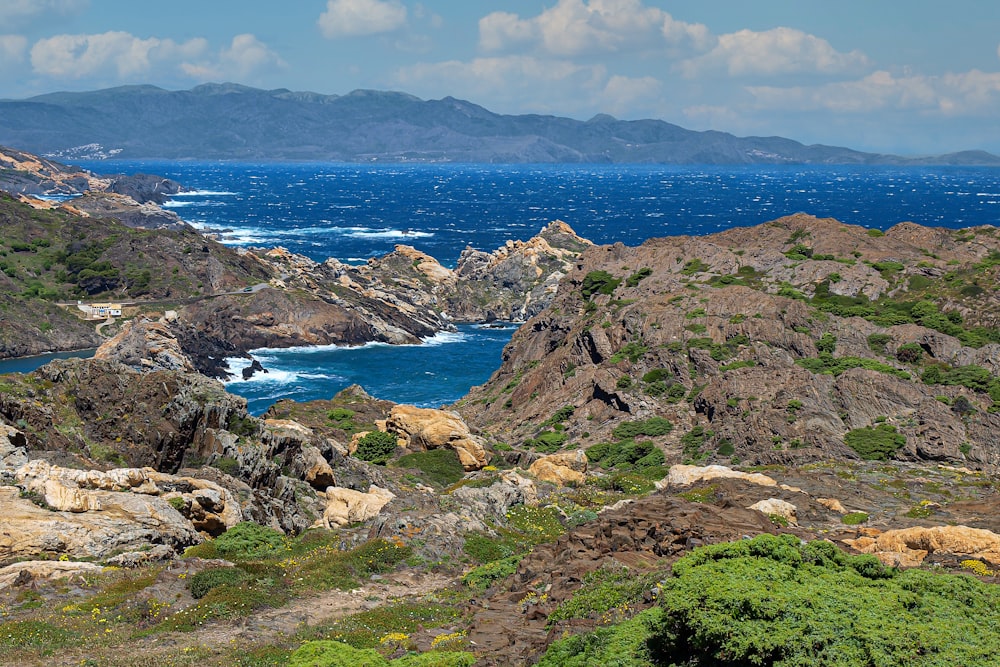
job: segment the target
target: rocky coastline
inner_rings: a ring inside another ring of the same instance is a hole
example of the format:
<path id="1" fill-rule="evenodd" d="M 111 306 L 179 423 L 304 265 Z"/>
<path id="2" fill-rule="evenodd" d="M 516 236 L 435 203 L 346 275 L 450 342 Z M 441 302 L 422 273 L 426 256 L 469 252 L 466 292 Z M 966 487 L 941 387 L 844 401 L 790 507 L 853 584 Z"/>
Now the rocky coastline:
<path id="1" fill-rule="evenodd" d="M 167 664 L 292 664 L 309 651 L 396 662 L 423 655 L 427 664 L 496 665 L 560 664 L 560 650 L 601 665 L 593 652 L 627 639 L 634 620 L 661 609 L 677 561 L 708 546 L 786 534 L 793 543 L 824 541 L 837 553 L 863 555 L 872 572 L 928 568 L 996 585 L 1000 560 L 1000 296 L 1000 234 L 996 228 L 934 229 L 903 222 L 882 233 L 802 214 L 706 236 L 652 239 L 637 247 L 593 245 L 556 220 L 533 238 L 486 253 L 469 248 L 452 271 L 409 245 L 360 266 L 310 260 L 279 248 L 233 251 L 187 230 L 154 229 L 159 262 L 189 282 L 145 285 L 146 303 L 104 338 L 93 359 L 56 360 L 29 374 L 0 375 L 0 641 L 11 664 L 102 665 Z M 217 380 L 220 358 L 263 346 L 412 342 L 465 321 L 523 320 L 493 377 L 454 405 L 432 410 L 380 401 L 355 385 L 322 402 L 279 401 L 258 419 Z M 24 220 L 20 270 L 41 250 L 39 228 Z M 116 243 L 138 243 L 123 225 L 101 219 L 118 237 L 93 260 L 114 264 Z M 63 210 L 48 221 L 89 225 L 94 218 Z M 8 200 L 3 209 L 10 220 L 23 218 L 26 204 Z M 138 190 L 156 190 L 156 179 L 143 179 Z"/>

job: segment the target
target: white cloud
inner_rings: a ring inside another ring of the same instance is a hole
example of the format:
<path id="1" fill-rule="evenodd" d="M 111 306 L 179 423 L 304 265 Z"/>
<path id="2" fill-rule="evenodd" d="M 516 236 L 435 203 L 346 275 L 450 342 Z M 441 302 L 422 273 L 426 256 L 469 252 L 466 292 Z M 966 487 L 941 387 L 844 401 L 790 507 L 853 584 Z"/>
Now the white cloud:
<path id="1" fill-rule="evenodd" d="M 557 4 L 532 18 L 525 19 L 507 12 L 494 12 L 479 20 L 480 48 L 489 52 L 504 51 L 531 44 L 543 52 L 562 57 L 614 52 L 632 51 L 661 46 L 671 47 L 684 46 L 703 48 L 710 43 L 709 30 L 703 25 L 675 21 L 671 15 L 658 8 L 644 6 L 640 0 L 560 0 Z"/>
<path id="2" fill-rule="evenodd" d="M 127 81 L 140 77 L 181 75 L 200 80 L 219 79 L 246 79 L 259 69 L 284 65 L 281 59 L 254 35 L 244 34 L 234 37 L 228 46 L 212 54 L 208 41 L 201 37 L 182 42 L 152 37 L 143 39 L 124 32 L 108 32 L 103 34 L 81 35 L 60 35 L 39 40 L 30 49 L 31 64 L 36 73 L 57 79 L 71 80 L 92 77 Z"/>
<path id="3" fill-rule="evenodd" d="M 744 30 L 719 36 L 715 47 L 706 54 L 684 61 L 679 68 L 686 77 L 694 77 L 707 71 L 723 69 L 733 76 L 750 75 L 769 75 L 793 73 L 836 73 L 861 69 L 869 65 L 869 59 L 857 50 L 846 53 L 837 51 L 826 40 L 798 30 L 784 27 L 778 27 L 762 32 Z"/>
<path id="4" fill-rule="evenodd" d="M 831 83 L 819 86 L 781 87 L 759 86 L 746 89 L 755 97 L 758 108 L 804 111 L 824 110 L 840 113 L 864 113 L 894 110 L 914 111 L 947 115 L 969 115 L 1000 112 L 1000 72 L 986 72 L 973 70 L 963 73 L 951 73 L 939 76 L 908 75 L 896 76 L 887 71 L 877 71 L 859 80 Z"/>
<path id="5" fill-rule="evenodd" d="M 9 35 L 0 35 L 0 65 L 7 65 L 16 64 L 23 61 L 27 50 L 27 40 L 24 36 L 8 34 Z"/>
<path id="6" fill-rule="evenodd" d="M 566 60 L 541 59 L 530 56 L 479 57 L 469 62 L 451 61 L 439 63 L 420 63 L 398 70 L 392 83 L 424 97 L 443 97 L 461 89 L 463 96 L 499 113 L 548 113 L 564 115 L 572 108 L 580 117 L 599 112 L 634 116 L 637 108 L 654 108 L 659 104 L 663 83 L 652 77 L 629 77 L 609 74 L 604 65 L 582 65 Z M 508 107 L 515 99 L 517 107 Z"/>
<path id="7" fill-rule="evenodd" d="M 124 32 L 108 32 L 103 34 L 81 35 L 60 35 L 39 40 L 31 49 L 31 62 L 35 71 L 48 76 L 65 79 L 77 79 L 92 75 L 112 72 L 123 78 L 147 72 L 151 69 L 151 61 L 162 59 L 187 48 L 170 40 L 162 40 L 155 38 L 141 39 Z"/>
<path id="8" fill-rule="evenodd" d="M 30 21 L 39 18 L 45 20 L 54 15 L 66 15 L 81 11 L 89 5 L 88 0 L 0 0 L 0 22 L 9 25 L 14 23 Z"/>
<path id="9" fill-rule="evenodd" d="M 212 80 L 244 80 L 261 70 L 273 67 L 283 67 L 287 64 L 274 52 L 252 34 L 242 34 L 234 37 L 229 46 L 220 50 L 217 55 L 209 56 L 196 62 L 183 62 L 180 66 L 183 72 L 191 78 L 205 81 Z"/>
<path id="10" fill-rule="evenodd" d="M 405 25 L 407 18 L 407 9 L 397 0 L 328 0 L 326 10 L 317 21 L 323 36 L 331 39 L 348 36 L 361 36 L 393 31 Z"/>

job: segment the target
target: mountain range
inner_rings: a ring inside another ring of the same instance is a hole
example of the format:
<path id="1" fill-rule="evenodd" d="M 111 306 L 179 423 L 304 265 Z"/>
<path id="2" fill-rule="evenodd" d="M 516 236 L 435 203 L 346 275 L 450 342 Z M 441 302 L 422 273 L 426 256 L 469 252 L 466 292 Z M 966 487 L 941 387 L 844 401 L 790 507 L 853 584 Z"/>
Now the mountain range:
<path id="1" fill-rule="evenodd" d="M 783 137 L 739 137 L 719 131 L 694 131 L 655 119 L 625 121 L 602 113 L 586 121 L 548 115 L 502 115 L 462 99 L 425 100 L 400 92 L 358 90 L 341 96 L 286 90 L 263 90 L 227 83 L 200 85 L 190 90 L 170 91 L 148 85 L 126 86 L 88 92 L 58 92 L 20 100 L 0 100 L 0 143 L 61 160 L 105 158 L 382 162 L 743 164 L 999 165 L 1000 157 L 983 151 L 966 151 L 936 156 L 910 157 L 870 153 L 826 145 L 806 145 Z"/>

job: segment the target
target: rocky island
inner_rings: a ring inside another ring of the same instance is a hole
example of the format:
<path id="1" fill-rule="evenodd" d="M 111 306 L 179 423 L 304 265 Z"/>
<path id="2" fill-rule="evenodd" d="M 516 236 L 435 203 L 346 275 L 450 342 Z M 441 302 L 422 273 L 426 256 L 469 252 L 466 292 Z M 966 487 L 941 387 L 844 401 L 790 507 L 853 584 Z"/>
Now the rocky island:
<path id="1" fill-rule="evenodd" d="M 884 664 L 989 664 L 994 660 L 1000 537 L 996 473 L 1000 462 L 1000 237 L 996 228 L 934 229 L 903 222 L 883 232 L 801 214 L 706 236 L 652 239 L 637 247 L 592 245 L 562 222 L 490 253 L 468 249 L 453 270 L 409 245 L 360 266 L 310 260 L 279 248 L 233 251 L 186 228 L 142 228 L 64 207 L 35 208 L 10 196 L 3 198 L 2 354 L 100 345 L 94 358 L 54 361 L 32 373 L 0 376 L 0 643 L 9 664 L 30 665 L 599 665 Z M 524 320 L 490 380 L 447 409 L 416 408 L 378 400 L 355 385 L 324 401 L 280 401 L 258 419 L 217 380 L 221 358 L 261 346 L 413 341 L 461 321 Z M 95 298 L 128 294 L 135 310 L 102 335 L 53 303 L 82 291 Z"/>

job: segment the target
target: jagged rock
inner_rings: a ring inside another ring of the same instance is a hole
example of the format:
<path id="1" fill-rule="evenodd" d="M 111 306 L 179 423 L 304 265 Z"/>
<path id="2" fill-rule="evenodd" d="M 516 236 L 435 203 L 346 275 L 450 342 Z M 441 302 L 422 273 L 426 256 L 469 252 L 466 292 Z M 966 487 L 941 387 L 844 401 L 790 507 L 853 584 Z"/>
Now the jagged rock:
<path id="1" fill-rule="evenodd" d="M 93 563 L 70 561 L 23 561 L 4 567 L 0 567 L 0 591 L 12 586 L 20 586 L 44 580 L 51 580 L 72 577 L 76 575 L 93 574 L 104 571 L 104 567 Z"/>
<path id="2" fill-rule="evenodd" d="M 761 512 L 766 515 L 776 515 L 782 517 L 791 523 L 797 523 L 796 513 L 797 509 L 795 505 L 786 501 L 775 498 L 771 498 L 755 503 L 748 508 Z"/>
<path id="3" fill-rule="evenodd" d="M 93 358 L 118 361 L 139 371 L 181 371 L 187 373 L 194 372 L 194 366 L 181 349 L 180 345 L 167 324 L 141 316 L 125 323 L 119 333 L 98 348 Z"/>
<path id="4" fill-rule="evenodd" d="M 160 562 L 171 560 L 177 556 L 173 549 L 165 545 L 154 545 L 150 549 L 143 551 L 132 551 L 116 555 L 106 560 L 106 564 L 110 566 L 126 568 L 137 568 Z"/>
<path id="5" fill-rule="evenodd" d="M 569 484 L 581 484 L 586 480 L 587 458 L 584 450 L 577 450 L 572 452 L 563 452 L 542 457 L 534 461 L 529 468 L 528 472 L 540 480 L 563 486 Z"/>
<path id="6" fill-rule="evenodd" d="M 538 504 L 538 495 L 534 482 L 512 471 L 504 471 L 492 485 L 485 487 L 462 486 L 452 491 L 450 495 L 461 502 L 463 509 L 471 515 L 480 518 L 488 518 L 497 522 L 505 522 L 507 512 L 514 506 L 520 504 L 533 506 Z"/>
<path id="7" fill-rule="evenodd" d="M 470 432 L 468 427 L 457 413 L 441 410 L 403 405 L 396 405 L 392 410 L 385 426 L 386 431 L 400 436 L 402 446 L 415 451 L 420 451 L 450 446 L 455 452 L 466 471 L 481 469 L 489 463 L 489 456 L 481 440 Z"/>
<path id="8" fill-rule="evenodd" d="M 1000 566 L 1000 536 L 992 531 L 961 526 L 914 527 L 887 531 L 873 537 L 863 537 L 845 541 L 853 548 L 863 553 L 875 554 L 886 565 L 911 567 L 918 565 L 930 554 L 951 554 L 984 560 L 995 566 Z"/>
<path id="9" fill-rule="evenodd" d="M 242 379 L 249 380 L 257 372 L 269 373 L 269 371 L 263 367 L 258 359 L 253 359 L 251 365 L 241 370 Z"/>
<path id="10" fill-rule="evenodd" d="M 13 427 L 0 423 L 0 482 L 13 479 L 15 471 L 29 460 L 25 447 L 26 439 L 23 433 Z"/>
<path id="11" fill-rule="evenodd" d="M 397 496 L 385 489 L 372 485 L 367 493 L 339 487 L 328 487 L 325 492 L 327 504 L 320 524 L 327 529 L 344 526 L 351 523 L 368 521 L 378 515 L 384 506 Z"/>
<path id="12" fill-rule="evenodd" d="M 166 502 L 158 497 L 125 492 L 92 491 L 102 511 L 73 512 L 55 511 L 40 507 L 27 498 L 22 498 L 18 487 L 0 487 L 0 513 L 5 518 L 0 532 L 0 561 L 48 554 L 52 555 L 67 554 L 72 557 L 104 558 L 118 552 L 140 550 L 151 544 L 164 544 L 176 551 L 200 542 L 202 538 L 188 520 Z"/>

